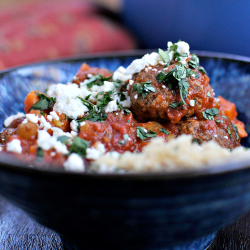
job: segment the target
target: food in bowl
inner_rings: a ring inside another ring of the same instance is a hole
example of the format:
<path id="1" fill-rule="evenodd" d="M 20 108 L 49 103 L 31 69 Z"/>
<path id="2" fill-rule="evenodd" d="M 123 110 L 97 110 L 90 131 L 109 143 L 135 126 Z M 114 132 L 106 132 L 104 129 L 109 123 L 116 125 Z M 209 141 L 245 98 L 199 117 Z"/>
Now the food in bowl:
<path id="1" fill-rule="evenodd" d="M 180 42 L 173 44 L 168 42 L 168 51 L 159 49 L 158 53 L 154 52 L 132 62 L 126 69 L 120 67 L 113 73 L 106 69 L 91 68 L 88 64 L 83 64 L 71 82 L 66 84 L 53 84 L 47 89 L 46 94 L 34 90 L 29 93 L 24 101 L 25 107 L 25 113 L 19 113 L 6 119 L 4 123 L 6 129 L 1 133 L 0 140 L 2 150 L 21 158 L 25 155 L 25 159 L 29 161 L 42 161 L 44 167 L 52 165 L 56 167 L 64 166 L 65 170 L 106 172 L 166 171 L 188 167 L 205 165 L 209 164 L 209 160 L 198 161 L 196 165 L 183 156 L 183 150 L 179 150 L 185 145 L 189 152 L 196 152 L 200 156 L 208 154 L 208 147 L 216 149 L 216 154 L 211 151 L 213 158 L 233 157 L 238 151 L 247 156 L 249 152 L 240 147 L 240 138 L 247 136 L 243 123 L 238 120 L 235 105 L 222 97 L 215 98 L 214 91 L 209 84 L 209 79 L 204 68 L 200 66 L 198 56 L 190 54 L 188 43 Z M 175 152 L 169 156 L 171 151 L 169 147 Z M 193 155 L 187 151 L 188 156 Z M 185 164 L 179 161 L 181 158 Z"/>

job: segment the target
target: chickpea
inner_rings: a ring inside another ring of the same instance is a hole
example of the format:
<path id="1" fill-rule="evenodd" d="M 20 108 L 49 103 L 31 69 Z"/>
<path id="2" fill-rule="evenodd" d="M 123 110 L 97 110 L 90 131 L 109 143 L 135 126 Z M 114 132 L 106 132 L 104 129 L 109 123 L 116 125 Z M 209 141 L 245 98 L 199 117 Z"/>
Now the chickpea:
<path id="1" fill-rule="evenodd" d="M 26 122 L 28 123 L 22 123 L 18 125 L 17 130 L 16 132 L 18 136 L 19 136 L 23 139 L 29 139 L 36 136 L 38 132 L 38 128 L 37 124 L 30 122 Z"/>

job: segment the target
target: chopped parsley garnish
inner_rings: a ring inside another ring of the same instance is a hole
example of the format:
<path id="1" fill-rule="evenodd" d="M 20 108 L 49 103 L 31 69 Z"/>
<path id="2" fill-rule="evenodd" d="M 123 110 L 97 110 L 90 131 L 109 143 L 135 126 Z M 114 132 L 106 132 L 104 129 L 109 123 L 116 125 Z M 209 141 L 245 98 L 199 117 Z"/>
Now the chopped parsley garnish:
<path id="1" fill-rule="evenodd" d="M 164 128 L 162 128 L 158 131 L 165 133 L 167 135 L 169 135 L 169 132 Z"/>
<path id="2" fill-rule="evenodd" d="M 198 57 L 194 54 L 192 56 L 192 60 L 190 60 L 189 59 L 188 64 L 191 68 L 196 69 L 199 65 L 199 61 Z"/>
<path id="3" fill-rule="evenodd" d="M 94 84 L 95 85 L 100 86 L 104 85 L 104 81 L 108 81 L 112 78 L 111 77 L 107 78 L 104 77 L 100 74 L 93 76 L 89 79 L 86 81 L 88 81 L 87 86 L 88 88 L 92 88 Z"/>
<path id="4" fill-rule="evenodd" d="M 127 116 L 130 112 L 131 114 L 131 111 L 127 109 L 124 109 L 124 111 L 126 114 Z"/>
<path id="5" fill-rule="evenodd" d="M 216 123 L 223 123 L 223 121 L 221 120 L 216 120 Z"/>
<path id="6" fill-rule="evenodd" d="M 158 49 L 158 53 L 162 59 L 166 64 L 165 66 L 169 66 L 170 62 L 169 52 L 167 51 L 163 51 L 162 49 Z"/>
<path id="7" fill-rule="evenodd" d="M 114 93 L 111 91 L 107 91 L 103 96 L 103 97 L 98 100 L 96 106 L 92 103 L 80 97 L 78 97 L 82 102 L 89 110 L 89 112 L 86 116 L 79 120 L 75 120 L 78 122 L 81 122 L 86 120 L 95 121 L 102 121 L 106 120 L 107 116 L 106 112 L 104 111 L 104 107 L 106 107 L 111 100 L 112 102 L 113 98 L 110 96 Z"/>
<path id="8" fill-rule="evenodd" d="M 130 123 L 130 120 L 127 120 L 127 123 Z"/>
<path id="9" fill-rule="evenodd" d="M 239 138 L 238 129 L 236 125 L 232 124 L 234 130 L 236 134 L 236 139 L 239 140 Z"/>
<path id="10" fill-rule="evenodd" d="M 223 115 L 220 116 L 226 119 L 228 119 L 228 117 Z"/>
<path id="11" fill-rule="evenodd" d="M 87 156 L 86 155 L 86 150 L 90 145 L 88 141 L 84 140 L 79 137 L 75 137 L 73 140 L 73 142 L 70 149 L 70 153 L 76 153 L 83 157 Z"/>
<path id="12" fill-rule="evenodd" d="M 148 138 L 154 137 L 158 134 L 157 133 L 151 130 L 146 130 L 145 128 L 141 127 L 136 127 L 136 136 L 138 137 L 142 140 L 144 140 Z"/>
<path id="13" fill-rule="evenodd" d="M 195 97 L 194 99 L 194 103 L 196 106 L 197 101 L 197 97 Z"/>
<path id="14" fill-rule="evenodd" d="M 146 82 L 138 84 L 133 85 L 133 88 L 136 92 L 137 90 L 137 93 L 142 95 L 143 99 L 144 98 L 151 92 L 155 92 L 157 90 L 151 85 L 152 81 L 147 81 L 149 82 Z"/>
<path id="15" fill-rule="evenodd" d="M 192 142 L 194 143 L 198 143 L 199 144 L 198 140 L 195 138 L 194 138 Z"/>
<path id="16" fill-rule="evenodd" d="M 124 134 L 123 137 L 124 140 L 119 141 L 118 144 L 121 145 L 125 145 L 128 139 L 129 139 L 129 135 L 128 134 Z"/>
<path id="17" fill-rule="evenodd" d="M 160 71 L 156 76 L 156 79 L 159 84 L 165 81 L 166 79 L 166 74 L 164 72 Z"/>
<path id="18" fill-rule="evenodd" d="M 49 97 L 41 93 L 36 92 L 37 95 L 39 99 L 30 109 L 29 111 L 34 110 L 45 110 L 51 108 L 56 101 L 56 99 L 57 98 Z"/>
<path id="19" fill-rule="evenodd" d="M 126 99 L 126 97 L 125 92 L 117 92 L 119 93 L 115 93 L 119 96 L 120 100 L 121 101 L 127 100 Z"/>
<path id="20" fill-rule="evenodd" d="M 208 98 L 209 97 L 211 97 L 211 94 L 209 90 L 207 93 Z"/>
<path id="21" fill-rule="evenodd" d="M 37 155 L 36 153 L 37 157 L 38 162 L 39 161 L 43 161 L 44 153 L 42 148 L 38 147 L 37 150 Z"/>
<path id="22" fill-rule="evenodd" d="M 214 120 L 214 116 L 218 114 L 219 112 L 220 111 L 216 108 L 211 108 L 213 109 L 207 109 L 207 110 L 202 112 L 204 118 L 208 120 Z"/>
<path id="23" fill-rule="evenodd" d="M 46 114 L 42 111 L 40 111 L 40 115 L 41 113 L 44 117 L 45 115 Z"/>
<path id="24" fill-rule="evenodd" d="M 232 138 L 232 135 L 229 127 L 227 127 L 227 133 L 228 133 L 230 138 Z"/>
<path id="25" fill-rule="evenodd" d="M 200 72 L 207 74 L 206 70 L 204 68 L 200 66 L 199 69 Z"/>
<path id="26" fill-rule="evenodd" d="M 64 144 L 69 145 L 71 140 L 71 138 L 66 136 L 61 136 L 57 138 L 57 140 Z"/>
<path id="27" fill-rule="evenodd" d="M 168 106 L 174 109 L 176 109 L 181 106 L 184 105 L 183 101 L 179 102 L 173 103 L 168 104 L 170 105 Z"/>
<path id="28" fill-rule="evenodd" d="M 184 100 L 187 96 L 189 85 L 189 84 L 185 79 L 181 79 L 178 83 L 179 87 L 180 95 L 183 103 L 186 105 L 185 100 Z"/>

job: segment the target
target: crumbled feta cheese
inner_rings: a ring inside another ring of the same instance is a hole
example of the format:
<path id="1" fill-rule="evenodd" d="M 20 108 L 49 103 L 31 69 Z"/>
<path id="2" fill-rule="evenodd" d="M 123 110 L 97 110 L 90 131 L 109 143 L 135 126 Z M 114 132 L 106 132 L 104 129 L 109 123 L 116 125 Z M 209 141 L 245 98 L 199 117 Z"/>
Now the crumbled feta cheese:
<path id="1" fill-rule="evenodd" d="M 138 95 L 137 93 L 134 97 L 134 99 L 138 99 Z"/>
<path id="2" fill-rule="evenodd" d="M 93 75 L 89 73 L 87 75 L 88 79 L 89 78 L 93 77 Z"/>
<path id="3" fill-rule="evenodd" d="M 192 74 L 191 77 L 195 78 L 195 74 Z"/>
<path id="4" fill-rule="evenodd" d="M 165 85 L 161 85 L 163 86 L 161 87 L 165 89 L 167 87 Z"/>
<path id="5" fill-rule="evenodd" d="M 195 101 L 194 100 L 190 100 L 190 104 L 189 102 L 190 106 L 194 107 L 192 106 L 195 106 Z"/>
<path id="6" fill-rule="evenodd" d="M 26 119 L 24 119 L 22 123 L 24 124 L 28 123 L 28 120 Z"/>
<path id="7" fill-rule="evenodd" d="M 187 53 L 188 57 L 190 54 L 189 48 L 190 50 L 189 44 L 183 41 L 179 41 L 181 42 L 174 43 L 178 46 L 177 48 L 177 52 L 181 55 Z M 179 61 L 183 64 L 186 64 L 186 61 L 187 57 L 180 57 L 181 61 Z M 172 60 L 174 52 L 172 50 L 169 54 L 170 60 Z M 173 45 L 172 42 L 168 42 L 168 50 L 169 50 L 171 45 Z"/>
<path id="8" fill-rule="evenodd" d="M 47 119 L 48 121 L 52 121 L 53 117 L 51 115 L 47 115 Z"/>
<path id="9" fill-rule="evenodd" d="M 134 80 L 129 80 L 129 85 L 132 85 L 134 82 Z"/>
<path id="10" fill-rule="evenodd" d="M 26 117 L 28 121 L 32 122 L 37 124 L 39 119 L 39 117 L 34 114 L 26 114 Z"/>
<path id="11" fill-rule="evenodd" d="M 73 131 L 71 131 L 71 136 L 73 137 L 75 137 L 79 134 L 77 132 Z"/>
<path id="12" fill-rule="evenodd" d="M 156 72 L 158 70 L 155 68 L 151 70 L 154 71 Z"/>
<path id="13" fill-rule="evenodd" d="M 80 127 L 85 125 L 87 123 L 84 121 L 80 123 Z"/>
<path id="14" fill-rule="evenodd" d="M 148 68 L 145 68 L 145 72 L 148 72 Z"/>
<path id="15" fill-rule="evenodd" d="M 86 151 L 86 158 L 91 160 L 95 160 L 97 159 L 106 152 L 105 147 L 102 143 L 100 143 L 95 147 L 97 148 L 91 147 L 93 148 L 87 148 Z"/>
<path id="16" fill-rule="evenodd" d="M 21 154 L 22 152 L 22 150 L 21 141 L 17 139 L 13 139 L 13 140 L 7 143 L 7 147 L 6 150 L 12 152 Z"/>
<path id="17" fill-rule="evenodd" d="M 57 138 L 53 136 L 52 136 L 44 130 L 38 130 L 38 138 L 37 142 L 38 146 L 42 148 L 44 150 L 48 150 L 52 148 L 53 148 L 58 152 L 63 154 L 67 154 L 68 152 L 66 145 L 57 140 Z"/>
<path id="18" fill-rule="evenodd" d="M 78 154 L 74 153 L 73 153 L 68 157 L 67 161 L 64 162 L 63 165 L 66 170 L 73 171 L 81 172 L 85 170 L 85 168 L 83 160 Z"/>
<path id="19" fill-rule="evenodd" d="M 128 66 L 126 70 L 126 74 L 131 74 L 138 73 L 147 66 L 152 65 L 150 66 L 154 66 L 156 65 L 162 60 L 159 54 L 155 52 L 150 53 L 152 54 L 145 54 L 141 59 L 137 59 L 135 60 Z"/>
<path id="20" fill-rule="evenodd" d="M 222 136 L 226 139 L 228 139 L 228 136 Z"/>
<path id="21" fill-rule="evenodd" d="M 39 118 L 40 124 L 39 128 L 41 128 L 47 131 L 47 130 L 51 128 L 51 124 L 48 122 L 46 120 L 44 116 L 42 116 Z"/>
<path id="22" fill-rule="evenodd" d="M 71 137 L 72 134 L 68 132 L 65 132 L 61 129 L 57 127 L 52 127 L 51 129 L 53 132 L 53 137 L 57 137 L 57 138 L 61 136 L 64 136 Z"/>
<path id="23" fill-rule="evenodd" d="M 117 104 L 116 105 L 116 100 L 112 100 L 114 101 L 110 101 L 108 104 L 104 109 L 106 113 L 113 112 L 113 111 L 117 111 L 119 108 Z"/>
<path id="24" fill-rule="evenodd" d="M 25 114 L 23 113 L 18 112 L 16 115 L 12 115 L 5 119 L 4 124 L 5 127 L 7 127 L 15 120 L 22 117 L 25 117 Z"/>
<path id="25" fill-rule="evenodd" d="M 56 154 L 56 152 L 51 152 L 50 154 L 53 158 Z"/>
<path id="26" fill-rule="evenodd" d="M 78 97 L 84 98 L 88 95 L 92 93 L 86 89 L 87 88 L 83 89 L 79 88 L 77 84 L 70 84 L 66 85 L 62 84 L 59 84 L 55 87 L 53 87 L 53 91 L 50 91 L 51 93 L 50 97 L 51 96 L 55 98 L 56 98 L 56 102 L 53 108 L 53 110 L 67 115 L 76 118 L 85 114 L 85 112 L 89 111 L 88 109 L 82 102 Z M 49 90 L 50 90 L 50 86 L 49 85 Z"/>
<path id="27" fill-rule="evenodd" d="M 122 66 L 120 66 L 113 74 L 113 80 L 120 80 L 125 82 L 131 79 L 132 77 L 132 75 L 128 74 L 126 74 L 126 69 Z"/>
<path id="28" fill-rule="evenodd" d="M 214 137 L 219 137 L 216 135 L 214 135 Z"/>
<path id="29" fill-rule="evenodd" d="M 74 120 L 72 120 L 70 124 L 70 126 L 72 130 L 77 132 L 78 130 L 78 122 L 77 122 Z"/>
<path id="30" fill-rule="evenodd" d="M 50 114 L 52 117 L 54 119 L 58 121 L 59 121 L 59 117 L 55 111 L 51 111 Z"/>
<path id="31" fill-rule="evenodd" d="M 128 108 L 131 107 L 131 100 L 129 95 L 128 97 L 128 95 L 125 91 L 125 98 L 127 98 L 123 101 L 120 101 L 120 104 L 124 107 Z"/>

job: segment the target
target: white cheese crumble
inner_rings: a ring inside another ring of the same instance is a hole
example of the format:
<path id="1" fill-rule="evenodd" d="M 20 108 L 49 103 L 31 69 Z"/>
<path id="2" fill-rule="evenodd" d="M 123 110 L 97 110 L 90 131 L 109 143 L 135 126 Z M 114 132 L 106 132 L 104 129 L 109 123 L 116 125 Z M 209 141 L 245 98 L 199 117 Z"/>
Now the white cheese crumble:
<path id="1" fill-rule="evenodd" d="M 226 139 L 228 139 L 228 136 L 222 136 Z"/>
<path id="2" fill-rule="evenodd" d="M 54 148 L 58 153 L 67 154 L 68 152 L 66 145 L 57 140 L 57 137 L 51 136 L 50 135 L 50 134 L 43 130 L 38 130 L 38 138 L 37 142 L 38 146 L 42 148 L 44 150 L 48 150 Z"/>
<path id="3" fill-rule="evenodd" d="M 17 139 L 13 139 L 13 140 L 7 143 L 7 147 L 6 150 L 12 152 L 21 154 L 22 152 L 21 141 Z"/>
<path id="4" fill-rule="evenodd" d="M 131 79 L 132 77 L 132 75 L 128 74 L 126 74 L 126 69 L 122 66 L 120 66 L 113 74 L 113 80 L 120 80 L 125 82 Z"/>
<path id="5" fill-rule="evenodd" d="M 51 129 L 53 132 L 53 137 L 55 137 L 66 136 L 71 138 L 72 136 L 72 134 L 68 132 L 65 132 L 61 129 L 57 127 L 52 127 Z"/>
<path id="6" fill-rule="evenodd" d="M 77 154 L 75 153 L 71 153 L 67 160 L 67 161 L 64 162 L 63 165 L 66 170 L 81 172 L 83 172 L 85 169 L 84 163 L 82 158 Z"/>
<path id="7" fill-rule="evenodd" d="M 58 121 L 59 121 L 59 117 L 55 111 L 51 111 L 50 114 L 52 117 L 54 119 Z"/>
<path id="8" fill-rule="evenodd" d="M 116 105 L 116 100 L 112 100 L 114 101 L 110 101 L 108 104 L 104 109 L 106 113 L 113 112 L 113 111 L 117 111 L 119 108 L 117 104 Z"/>
<path id="9" fill-rule="evenodd" d="M 137 93 L 134 97 L 134 99 L 138 99 L 138 95 Z"/>
<path id="10" fill-rule="evenodd" d="M 28 121 L 32 122 L 37 124 L 39 119 L 39 117 L 34 114 L 26 114 L 26 117 Z"/>
<path id="11" fill-rule="evenodd" d="M 165 89 L 167 87 L 164 85 L 162 85 L 162 88 Z"/>
<path id="12" fill-rule="evenodd" d="M 190 104 L 189 102 L 190 106 L 193 106 L 191 107 L 195 106 L 195 100 L 190 100 Z"/>
<path id="13" fill-rule="evenodd" d="M 147 66 L 152 65 L 150 66 L 154 66 L 158 64 L 162 60 L 159 54 L 155 52 L 150 53 L 152 54 L 145 54 L 141 59 L 137 59 L 132 62 L 127 68 L 126 70 L 126 74 L 131 74 L 138 73 Z"/>
<path id="14" fill-rule="evenodd" d="M 87 123 L 84 121 L 80 123 L 80 127 L 85 125 Z"/>
<path id="15" fill-rule="evenodd" d="M 22 117 L 25 117 L 25 114 L 20 112 L 19 111 L 16 115 L 12 115 L 5 119 L 4 124 L 5 127 L 7 127 L 15 120 Z"/>
<path id="16" fill-rule="evenodd" d="M 78 122 L 77 122 L 74 120 L 72 120 L 70 124 L 70 126 L 72 130 L 77 132 L 78 130 Z"/>
<path id="17" fill-rule="evenodd" d="M 219 137 L 216 135 L 214 135 L 214 137 Z"/>
<path id="18" fill-rule="evenodd" d="M 105 146 L 101 143 L 100 143 L 95 147 L 97 148 L 91 147 L 93 148 L 87 148 L 86 151 L 86 158 L 90 160 L 94 160 L 98 159 L 101 155 L 105 154 L 106 150 L 105 151 Z"/>

